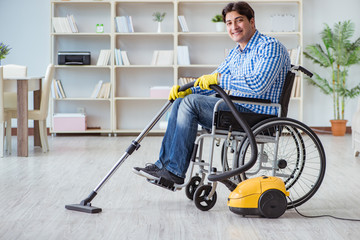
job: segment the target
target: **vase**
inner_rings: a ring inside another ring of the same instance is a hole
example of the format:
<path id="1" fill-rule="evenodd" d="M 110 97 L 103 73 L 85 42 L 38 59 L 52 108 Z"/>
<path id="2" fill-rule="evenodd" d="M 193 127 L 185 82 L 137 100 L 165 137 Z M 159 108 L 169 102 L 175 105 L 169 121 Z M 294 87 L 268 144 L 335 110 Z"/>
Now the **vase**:
<path id="1" fill-rule="evenodd" d="M 162 31 L 161 26 L 161 22 L 158 22 L 157 31 L 159 33 L 163 32 Z"/>
<path id="2" fill-rule="evenodd" d="M 344 136 L 346 132 L 346 126 L 347 120 L 330 120 L 331 124 L 331 129 L 333 137 L 334 136 Z"/>
<path id="3" fill-rule="evenodd" d="M 215 23 L 216 27 L 216 31 L 219 32 L 224 32 L 225 30 L 225 24 L 222 22 L 217 22 Z"/>

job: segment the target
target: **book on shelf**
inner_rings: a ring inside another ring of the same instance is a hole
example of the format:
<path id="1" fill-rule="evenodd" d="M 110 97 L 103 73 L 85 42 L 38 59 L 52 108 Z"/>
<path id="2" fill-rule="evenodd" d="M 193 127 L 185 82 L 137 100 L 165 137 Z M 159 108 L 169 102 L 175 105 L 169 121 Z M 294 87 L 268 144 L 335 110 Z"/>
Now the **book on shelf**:
<path id="1" fill-rule="evenodd" d="M 61 98 L 66 98 L 66 95 L 62 84 L 60 80 L 56 80 L 58 88 L 60 92 Z"/>
<path id="2" fill-rule="evenodd" d="M 60 80 L 53 79 L 51 87 L 51 93 L 53 98 L 58 99 L 66 98 L 65 92 L 61 82 Z"/>
<path id="3" fill-rule="evenodd" d="M 178 65 L 190 65 L 189 49 L 188 46 L 177 46 L 178 53 L 177 57 Z"/>
<path id="4" fill-rule="evenodd" d="M 301 93 L 301 80 L 300 76 L 295 76 L 295 77 L 292 89 L 291 94 L 290 96 L 295 98 L 300 97 Z"/>
<path id="5" fill-rule="evenodd" d="M 180 26 L 182 30 L 182 32 L 189 32 L 188 26 L 186 22 L 185 17 L 183 15 L 179 15 L 178 18 L 180 25 Z"/>
<path id="6" fill-rule="evenodd" d="M 130 16 L 117 16 L 116 18 L 115 16 L 115 21 L 116 31 L 122 33 L 130 33 L 134 32 L 133 24 L 132 21 L 132 17 Z"/>
<path id="7" fill-rule="evenodd" d="M 92 98 L 96 98 L 97 97 L 100 90 L 102 86 L 103 82 L 103 80 L 99 80 L 97 84 L 96 84 L 92 93 L 90 97 Z"/>
<path id="8" fill-rule="evenodd" d="M 101 50 L 100 51 L 99 57 L 97 62 L 97 66 L 104 66 L 108 65 L 108 63 L 110 59 L 111 54 L 111 50 L 103 49 Z"/>
<path id="9" fill-rule="evenodd" d="M 120 49 L 115 48 L 114 50 L 115 62 L 116 65 L 124 65 L 123 62 Z"/>
<path id="10" fill-rule="evenodd" d="M 151 65 L 157 65 L 166 66 L 173 65 L 173 62 L 174 54 L 173 50 L 155 50 L 153 54 L 153 56 L 152 60 Z"/>
<path id="11" fill-rule="evenodd" d="M 181 86 L 186 84 L 192 82 L 196 81 L 198 79 L 195 77 L 180 77 L 178 81 Z"/>
<path id="12" fill-rule="evenodd" d="M 300 60 L 300 52 L 301 48 L 300 46 L 296 47 L 298 48 L 288 49 L 289 57 L 290 55 L 291 64 L 294 65 L 298 65 Z"/>
<path id="13" fill-rule="evenodd" d="M 52 23 L 55 33 L 78 33 L 78 29 L 73 15 L 68 15 L 65 17 L 53 17 L 52 19 Z"/>
<path id="14" fill-rule="evenodd" d="M 106 99 L 110 98 L 111 90 L 111 83 L 109 82 L 104 83 L 103 80 L 99 80 L 99 81 L 95 86 L 93 91 L 91 95 L 91 98 L 102 98 Z"/>
<path id="15" fill-rule="evenodd" d="M 127 51 L 120 51 L 123 64 L 123 65 L 127 66 L 130 65 L 130 62 L 128 58 Z"/>
<path id="16" fill-rule="evenodd" d="M 130 65 L 129 58 L 128 60 L 127 52 L 125 51 L 121 51 L 121 50 L 116 48 L 114 51 L 115 59 L 115 64 L 118 65 Z"/>

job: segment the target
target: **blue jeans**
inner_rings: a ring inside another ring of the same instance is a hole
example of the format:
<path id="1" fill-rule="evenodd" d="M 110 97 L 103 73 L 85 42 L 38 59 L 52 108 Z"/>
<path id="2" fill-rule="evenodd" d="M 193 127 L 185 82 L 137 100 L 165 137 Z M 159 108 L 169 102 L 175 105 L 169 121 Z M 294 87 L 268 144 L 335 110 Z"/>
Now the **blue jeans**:
<path id="1" fill-rule="evenodd" d="M 191 94 L 183 98 L 179 98 L 175 100 L 172 106 L 171 113 L 168 121 L 168 125 L 162 143 L 158 161 L 154 164 L 160 169 L 164 167 L 169 171 L 179 177 L 184 178 L 188 168 L 194 144 L 197 134 L 198 124 L 207 129 L 211 129 L 213 117 L 213 109 L 219 98 L 196 94 Z M 238 105 L 235 105 L 240 112 L 250 112 L 249 110 Z M 229 109 L 225 103 L 222 103 L 219 107 L 220 110 L 227 110 Z"/>

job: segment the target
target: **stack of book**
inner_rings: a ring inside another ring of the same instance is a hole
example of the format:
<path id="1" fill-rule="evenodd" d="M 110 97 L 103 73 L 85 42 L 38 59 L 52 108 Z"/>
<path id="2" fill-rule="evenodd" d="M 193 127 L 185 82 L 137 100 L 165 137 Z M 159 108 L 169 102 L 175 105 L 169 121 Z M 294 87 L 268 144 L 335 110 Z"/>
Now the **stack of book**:
<path id="1" fill-rule="evenodd" d="M 153 54 L 153 56 L 152 60 L 151 65 L 157 65 L 168 66 L 173 65 L 173 62 L 174 54 L 173 50 L 155 50 Z"/>
<path id="2" fill-rule="evenodd" d="M 115 17 L 115 19 L 116 31 L 122 33 L 130 33 L 134 32 L 134 30 L 132 22 L 132 17 L 130 16 L 117 16 L 119 17 Z"/>
<path id="3" fill-rule="evenodd" d="M 106 99 L 110 98 L 111 83 L 109 82 L 104 83 L 102 80 L 99 80 L 99 81 L 94 88 L 94 89 L 91 95 L 91 98 L 102 98 Z"/>
<path id="4" fill-rule="evenodd" d="M 104 50 L 100 50 L 100 52 L 99 57 L 97 62 L 97 66 L 104 66 L 108 65 L 108 63 L 110 59 L 111 54 L 111 50 L 107 50 L 103 49 Z"/>
<path id="5" fill-rule="evenodd" d="M 118 65 L 126 65 L 124 66 L 130 65 L 129 58 L 128 60 L 127 52 L 125 51 L 121 51 L 120 49 L 116 49 L 114 50 L 115 60 L 115 64 Z"/>
<path id="6" fill-rule="evenodd" d="M 52 18 L 52 22 L 54 29 L 55 32 L 58 33 L 77 33 L 79 32 L 73 16 L 74 15 L 67 15 L 67 17 L 54 17 Z"/>
<path id="7" fill-rule="evenodd" d="M 66 97 L 62 84 L 60 80 L 53 79 L 51 89 L 51 93 L 53 98 L 56 99 L 61 99 L 66 98 Z"/>

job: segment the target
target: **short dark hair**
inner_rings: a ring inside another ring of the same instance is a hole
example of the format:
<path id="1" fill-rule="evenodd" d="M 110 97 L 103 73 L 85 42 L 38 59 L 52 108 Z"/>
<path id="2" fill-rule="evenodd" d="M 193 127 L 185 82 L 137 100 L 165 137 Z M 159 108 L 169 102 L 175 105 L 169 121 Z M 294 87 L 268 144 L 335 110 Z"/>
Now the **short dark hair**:
<path id="1" fill-rule="evenodd" d="M 234 11 L 235 11 L 241 15 L 242 15 L 246 16 L 249 21 L 253 18 L 255 17 L 255 15 L 254 11 L 248 3 L 243 1 L 238 1 L 240 2 L 234 2 L 227 4 L 222 11 L 223 21 L 226 22 L 226 20 L 225 18 L 227 13 Z"/>

